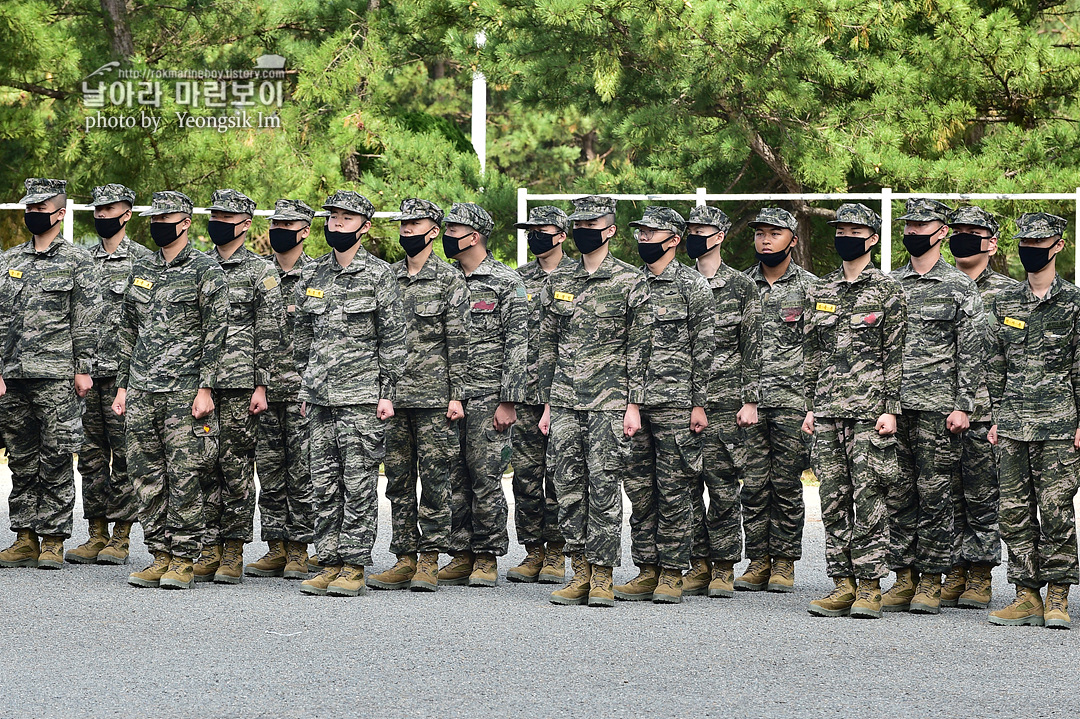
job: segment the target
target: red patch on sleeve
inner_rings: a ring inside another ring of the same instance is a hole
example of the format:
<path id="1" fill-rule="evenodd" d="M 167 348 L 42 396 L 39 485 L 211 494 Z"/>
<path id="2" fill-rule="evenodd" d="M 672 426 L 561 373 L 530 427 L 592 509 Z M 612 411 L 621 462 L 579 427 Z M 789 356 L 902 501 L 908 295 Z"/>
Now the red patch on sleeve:
<path id="1" fill-rule="evenodd" d="M 864 318 L 864 322 L 869 325 L 874 323 L 877 320 L 878 316 L 876 313 L 871 313 Z"/>
<path id="2" fill-rule="evenodd" d="M 479 301 L 473 303 L 472 308 L 473 310 L 488 311 L 495 309 L 495 302 Z"/>

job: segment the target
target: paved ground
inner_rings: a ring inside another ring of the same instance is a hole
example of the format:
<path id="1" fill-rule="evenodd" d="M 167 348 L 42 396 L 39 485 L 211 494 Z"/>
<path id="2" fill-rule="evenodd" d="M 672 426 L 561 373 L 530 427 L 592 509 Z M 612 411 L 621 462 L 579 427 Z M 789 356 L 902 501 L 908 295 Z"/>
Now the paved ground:
<path id="1" fill-rule="evenodd" d="M 938 617 L 889 616 L 879 621 L 811 618 L 805 604 L 828 590 L 816 490 L 808 489 L 809 520 L 794 594 L 740 594 L 733 600 L 690 598 L 678 607 L 619 603 L 613 610 L 554 606 L 545 601 L 550 587 L 501 583 L 496 589 L 443 588 L 435 595 L 383 591 L 354 599 L 307 597 L 282 579 L 249 579 L 241 587 L 201 586 L 190 592 L 137 590 L 124 583 L 129 567 L 66 567 L 62 572 L 0 569 L 0 717 L 296 717 L 373 715 L 383 717 L 563 716 L 736 717 L 1075 716 L 1080 688 L 1080 631 L 990 627 L 980 611 L 946 610 Z M 995 609 L 1012 599 L 1001 569 L 995 572 Z M 377 543 L 378 571 L 390 564 L 385 531 Z M 626 531 L 618 581 L 632 575 Z M 0 545 L 10 544 L 5 501 L 1 502 Z M 515 545 L 499 565 L 503 573 L 525 554 Z M 0 500 L 6 500 L 11 484 L 4 466 L 0 472 Z M 141 566 L 150 560 L 137 536 L 134 563 Z M 80 514 L 77 518 L 75 544 L 86 538 Z M 246 553 L 250 562 L 265 549 L 257 542 Z M 384 505 L 381 528 L 389 526 Z"/>

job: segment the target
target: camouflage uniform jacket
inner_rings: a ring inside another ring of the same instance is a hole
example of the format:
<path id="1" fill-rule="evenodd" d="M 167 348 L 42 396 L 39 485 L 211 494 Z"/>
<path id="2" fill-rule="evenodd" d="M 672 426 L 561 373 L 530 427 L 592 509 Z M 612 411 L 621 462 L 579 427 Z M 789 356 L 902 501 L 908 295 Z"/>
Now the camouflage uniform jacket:
<path id="1" fill-rule="evenodd" d="M 760 399 L 761 331 L 761 304 L 756 285 L 748 277 L 725 263 L 721 263 L 715 275 L 707 280 L 712 292 L 716 309 L 716 318 L 714 330 L 714 349 L 709 386 L 708 405 L 728 409 L 736 409 L 747 403 L 758 403 Z"/>
<path id="2" fill-rule="evenodd" d="M 901 285 L 869 263 L 854 281 L 848 283 L 841 268 L 831 273 L 808 292 L 806 302 L 806 324 L 807 390 L 808 408 L 820 417 L 867 420 L 872 421 L 885 413 L 900 414 L 904 339 L 906 323 L 906 299 Z"/>
<path id="3" fill-rule="evenodd" d="M 267 389 L 268 402 L 295 402 L 301 385 L 300 375 L 297 371 L 294 350 L 294 337 L 296 305 L 294 298 L 295 287 L 299 281 L 303 268 L 314 260 L 302 251 L 290 271 L 283 271 L 277 261 L 276 256 L 272 254 L 264 258 L 278 274 L 280 285 L 280 294 L 284 308 L 284 324 L 277 357 L 274 366 L 274 371 Z"/>
<path id="4" fill-rule="evenodd" d="M 490 253 L 465 280 L 469 291 L 470 315 L 470 336 L 468 376 L 465 388 L 465 398 L 471 398 L 497 393 L 501 402 L 523 402 L 525 398 L 527 350 L 528 339 L 526 293 L 521 279 L 515 271 L 495 260 Z"/>
<path id="5" fill-rule="evenodd" d="M 627 404 L 642 404 L 644 400 L 645 378 L 651 355 L 652 317 L 647 284 L 640 271 L 609 254 L 591 275 L 580 260 L 565 268 L 559 267 L 551 274 L 542 294 L 543 307 L 539 354 L 541 400 L 552 405 L 575 410 L 625 411 Z"/>
<path id="6" fill-rule="evenodd" d="M 643 405 L 650 407 L 666 407 L 679 408 L 704 407 L 709 398 L 709 383 L 714 352 L 714 328 L 716 312 L 711 289 L 701 274 L 673 259 L 658 276 L 646 267 L 642 269 L 647 285 L 653 317 L 652 350 L 647 370 Z"/>
<path id="7" fill-rule="evenodd" d="M 215 388 L 228 334 L 229 301 L 226 278 L 218 262 L 187 244 L 168 264 L 160 251 L 134 262 L 124 301 L 119 334 L 119 361 L 116 383 L 118 387 L 158 392 Z"/>
<path id="8" fill-rule="evenodd" d="M 0 304 L 10 312 L 9 330 L 0 355 L 0 376 L 6 379 L 70 379 L 76 374 L 91 374 L 94 369 L 100 328 L 96 326 L 101 298 L 98 276 L 88 252 L 59 237 L 43 252 L 36 251 L 32 240 L 12 248 L 6 253 L 7 279 L 4 299 Z"/>
<path id="9" fill-rule="evenodd" d="M 324 406 L 344 406 L 376 403 L 381 399 L 396 400 L 396 387 L 405 369 L 407 354 L 406 326 L 400 291 L 390 266 L 361 247 L 348 267 L 341 267 L 333 251 L 305 266 L 293 293 L 296 307 L 294 347 L 298 371 L 302 378 L 299 400 Z"/>
<path id="10" fill-rule="evenodd" d="M 404 373 L 398 387 L 396 406 L 411 408 L 445 408 L 450 400 L 463 401 L 470 367 L 468 362 L 470 306 L 468 289 L 461 273 L 432 252 L 416 275 L 409 276 L 407 261 L 403 259 L 391 265 L 402 295 L 408 338 L 408 355 Z"/>
<path id="11" fill-rule="evenodd" d="M 528 309 L 528 327 L 529 331 L 528 342 L 526 398 L 524 403 L 532 405 L 542 405 L 539 381 L 539 339 L 542 311 L 542 290 L 551 274 L 542 269 L 538 260 L 534 260 L 516 269 L 525 284 Z M 572 267 L 575 263 L 573 259 L 564 254 L 556 268 L 558 270 Z"/>
<path id="12" fill-rule="evenodd" d="M 112 254 L 106 252 L 101 242 L 91 247 L 90 254 L 97 268 L 102 290 L 102 300 L 99 317 L 100 339 L 93 376 L 103 378 L 116 376 L 119 364 L 119 326 L 122 318 L 123 300 L 128 286 L 131 270 L 136 261 L 153 255 L 152 251 L 124 236 Z"/>
<path id="13" fill-rule="evenodd" d="M 762 327 L 760 389 L 760 408 L 784 408 L 805 411 L 807 407 L 805 396 L 804 331 L 804 302 L 808 290 L 819 281 L 817 277 L 792 261 L 783 275 L 771 287 L 757 263 L 745 272 L 757 285 L 761 299 L 762 311 Z"/>
<path id="14" fill-rule="evenodd" d="M 900 402 L 905 409 L 947 413 L 957 410 L 972 414 L 975 408 L 975 394 L 984 377 L 985 322 L 983 304 L 975 283 L 962 272 L 940 259 L 924 276 L 915 272 L 910 263 L 893 272 L 891 276 L 903 285 L 908 307 L 908 322 L 904 350 L 904 368 Z"/>
<path id="15" fill-rule="evenodd" d="M 1000 292 L 994 300 L 992 315 L 995 319 L 991 331 L 994 351 L 989 364 L 988 385 L 993 408 L 993 416 L 1001 436 L 1020 441 L 1072 440 L 1077 429 L 1080 406 L 1080 352 L 1077 347 L 1080 334 L 1080 289 L 1058 276 L 1054 280 L 1045 298 L 1040 299 L 1033 294 L 1027 281 Z"/>
<path id="16" fill-rule="evenodd" d="M 993 299 L 1003 290 L 1017 287 L 1020 283 L 1012 278 L 993 271 L 987 266 L 975 281 L 980 293 L 985 311 L 987 338 L 987 345 L 984 356 L 987 362 L 993 353 L 993 345 L 991 333 L 994 320 L 992 313 Z M 971 421 L 992 422 L 990 402 L 988 390 L 985 382 L 979 384 L 975 400 L 975 410 L 971 417 Z"/>

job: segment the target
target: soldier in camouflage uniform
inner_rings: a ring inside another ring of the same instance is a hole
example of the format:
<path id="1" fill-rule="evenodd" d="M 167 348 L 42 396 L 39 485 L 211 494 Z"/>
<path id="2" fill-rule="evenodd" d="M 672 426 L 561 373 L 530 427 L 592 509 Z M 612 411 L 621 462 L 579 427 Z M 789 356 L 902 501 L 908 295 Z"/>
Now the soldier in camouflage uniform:
<path id="1" fill-rule="evenodd" d="M 819 279 L 791 260 L 791 251 L 798 240 L 796 218 L 781 208 L 763 208 L 749 225 L 754 228 L 755 255 L 759 262 L 745 272 L 758 286 L 762 304 L 761 387 L 758 424 L 745 429 L 752 442 L 747 459 L 741 498 L 747 557 L 751 560 L 745 572 L 733 582 L 736 590 L 789 592 L 793 590 L 796 561 L 801 557 L 802 535 L 805 513 L 801 475 L 809 465 L 808 441 L 800 429 L 807 410 L 804 386 L 804 301 L 807 292 Z M 759 432 L 764 436 L 765 452 L 754 451 L 759 442 L 753 435 Z"/>
<path id="2" fill-rule="evenodd" d="M 572 237 L 583 258 L 569 267 L 555 269 L 543 290 L 539 358 L 541 398 L 547 406 L 539 428 L 549 436 L 547 462 L 553 469 L 560 523 L 574 574 L 567 586 L 552 593 L 551 602 L 558 604 L 606 606 L 614 605 L 612 570 L 621 557 L 622 496 L 619 488 L 631 457 L 631 438 L 641 427 L 640 413 L 651 346 L 651 317 L 646 280 L 640 271 L 610 255 L 608 243 L 615 232 L 615 199 L 590 195 L 574 201 Z"/>
<path id="3" fill-rule="evenodd" d="M 367 578 L 371 587 L 434 592 L 438 582 L 438 554 L 451 550 L 451 475 L 460 451 L 459 424 L 465 414 L 463 404 L 467 382 L 469 339 L 469 296 L 465 280 L 457 270 L 433 253 L 433 241 L 439 234 L 443 219 L 443 209 L 427 200 L 405 199 L 394 219 L 401 222 L 399 241 L 408 256 L 391 266 L 403 298 L 409 349 L 404 373 L 399 383 L 394 417 L 387 422 L 386 495 L 390 503 L 393 533 L 390 548 L 397 560 L 393 568 Z M 421 487 L 418 501 L 417 482 Z"/>
<path id="4" fill-rule="evenodd" d="M 296 307 L 293 294 L 304 267 L 313 261 L 304 251 L 303 242 L 308 236 L 315 211 L 301 200 L 279 199 L 270 220 L 269 237 L 273 253 L 268 259 L 280 280 L 279 291 L 285 306 L 285 322 L 273 373 L 267 388 L 267 410 L 258 415 L 256 450 L 256 466 L 260 489 L 258 500 L 261 537 L 268 545 L 268 552 L 260 559 L 245 566 L 245 573 L 252 576 L 283 576 L 287 579 L 305 579 L 307 575 L 307 545 L 313 541 L 312 512 L 313 495 L 308 466 L 308 421 L 301 413 L 299 399 L 300 377 L 296 370 L 293 346 Z"/>
<path id="5" fill-rule="evenodd" d="M 761 462 L 748 466 L 747 455 L 766 456 L 768 451 L 764 433 L 757 427 L 760 396 L 761 332 L 761 305 L 757 289 L 752 279 L 721 261 L 721 246 L 732 223 L 721 209 L 702 205 L 692 209 L 687 221 L 687 255 L 697 261 L 697 269 L 708 281 L 715 304 L 714 348 L 706 409 L 709 425 L 702 438 L 703 470 L 692 489 L 694 538 L 691 553 L 691 568 L 683 578 L 683 593 L 729 598 L 735 596 L 733 566 L 742 559 L 742 535 L 739 499 L 739 478 L 746 470 L 762 468 Z M 710 493 L 707 515 L 704 505 L 704 491 Z M 759 477 L 748 482 L 761 487 L 765 478 Z"/>
<path id="6" fill-rule="evenodd" d="M 18 535 L 13 545 L 0 553 L 0 566 L 34 566 L 44 569 L 60 569 L 64 560 L 63 542 L 71 534 L 75 492 L 72 454 L 79 449 L 83 436 L 82 421 L 83 399 L 92 386 L 91 376 L 97 345 L 97 314 L 101 299 L 96 270 L 88 253 L 66 241 L 61 235 L 63 217 L 66 212 L 66 181 L 31 177 L 25 182 L 25 224 L 34 237 L 6 252 L 8 278 L 0 304 L 9 315 L 6 340 L 0 348 L 0 376 L 7 382 L 7 392 L 0 400 L 0 437 L 6 448 L 13 483 L 9 501 L 11 529 Z"/>
<path id="7" fill-rule="evenodd" d="M 1008 580 L 1017 587 L 1014 603 L 989 615 L 992 625 L 1032 625 L 1063 629 L 1071 628 L 1068 606 L 1069 588 L 1080 581 L 1074 502 L 1080 477 L 1080 290 L 1056 274 L 1056 255 L 1064 250 L 1065 219 L 1044 213 L 1025 213 L 1018 221 L 1019 256 L 1028 274 L 1024 283 L 997 293 L 990 312 L 992 353 L 987 376 L 994 420 L 988 439 L 999 446 L 1000 530 L 1008 549 Z M 1040 587 L 1048 585 L 1044 605 Z"/>
<path id="8" fill-rule="evenodd" d="M 965 275 L 943 261 L 940 254 L 951 210 L 940 202 L 915 198 L 906 203 L 904 243 L 912 257 L 909 263 L 891 274 L 903 285 L 908 306 L 908 326 L 905 341 L 903 382 L 901 395 L 902 415 L 897 421 L 899 476 L 890 489 L 890 565 L 898 579 L 884 597 L 883 610 L 939 614 L 942 574 L 952 567 L 954 527 L 952 485 L 960 456 L 961 435 L 968 427 L 977 388 L 983 380 L 985 341 L 983 306 L 976 285 Z"/>
<path id="9" fill-rule="evenodd" d="M 213 474 L 217 457 L 219 427 L 213 397 L 228 332 L 229 300 L 225 276 L 217 262 L 188 244 L 193 202 L 181 192 L 154 192 L 151 208 L 140 216 L 151 216 L 150 233 L 160 251 L 135 262 L 125 295 L 119 334 L 119 362 L 113 411 L 126 418 L 129 469 L 140 505 L 139 518 L 147 547 L 155 559 L 146 569 L 129 575 L 128 582 L 135 586 L 185 589 L 194 586 L 193 560 L 199 553 L 204 527 L 203 485 Z"/>
<path id="10" fill-rule="evenodd" d="M 67 552 L 65 558 L 70 562 L 126 564 L 129 552 L 129 536 L 132 523 L 137 520 L 138 504 L 127 471 L 124 420 L 112 411 L 111 406 L 115 393 L 115 377 L 118 366 L 117 328 L 121 318 L 123 297 L 126 290 L 132 265 L 136 260 L 151 255 L 149 250 L 127 238 L 125 227 L 131 216 L 136 193 L 122 185 L 111 184 L 93 188 L 91 205 L 95 208 L 95 229 L 102 240 L 89 251 L 99 274 L 103 302 L 100 308 L 100 343 L 92 375 L 93 385 L 87 395 L 83 417 L 84 439 L 78 461 L 82 484 L 84 514 L 89 524 L 89 539 L 82 545 Z M 111 538 L 108 525 L 110 521 L 115 522 Z"/>
<path id="11" fill-rule="evenodd" d="M 254 468 L 258 415 L 267 409 L 266 389 L 279 358 L 284 320 L 277 271 L 263 259 L 243 246 L 255 209 L 255 203 L 237 190 L 226 189 L 213 192 L 207 233 L 216 247 L 207 253 L 223 267 L 229 287 L 229 325 L 227 345 L 219 371 L 215 399 L 220 425 L 219 448 L 216 476 L 209 478 L 206 487 L 205 531 L 202 552 L 195 566 L 195 581 L 237 584 L 243 581 L 243 544 L 253 541 L 253 522 L 256 499 Z"/>
<path id="12" fill-rule="evenodd" d="M 969 429 L 961 435 L 961 459 L 953 480 L 954 525 L 953 567 L 942 584 L 941 605 L 986 609 L 992 596 L 991 569 L 1001 563 L 1001 545 L 998 524 L 999 489 L 995 451 L 986 438 L 991 425 L 989 396 L 984 382 L 978 388 Z M 950 220 L 950 247 L 957 267 L 976 283 L 987 313 L 999 291 L 1017 286 L 1016 280 L 990 270 L 990 258 L 996 253 L 999 227 L 994 216 L 975 205 L 956 209 Z M 993 324 L 992 318 L 987 315 L 987 326 Z"/>
<path id="13" fill-rule="evenodd" d="M 517 406 L 518 421 L 514 431 L 512 464 L 514 469 L 513 488 L 515 503 L 515 524 L 518 541 L 525 546 L 527 553 L 523 563 L 507 572 L 507 580 L 519 582 L 562 583 L 565 579 L 564 542 L 558 524 L 558 505 L 551 469 L 545 461 L 548 439 L 538 428 L 545 407 L 540 399 L 539 376 L 539 341 L 542 289 L 551 273 L 557 269 L 573 267 L 574 263 L 564 252 L 562 246 L 571 228 L 565 212 L 554 206 L 538 206 L 531 208 L 526 222 L 516 224 L 517 229 L 526 229 L 529 247 L 536 259 L 517 269 L 525 285 L 529 325 L 526 401 Z"/>
<path id="14" fill-rule="evenodd" d="M 527 352 L 527 313 L 525 288 L 518 274 L 493 258 L 486 244 L 494 223 L 486 211 L 472 203 L 455 203 L 446 217 L 443 241 L 444 252 L 464 275 L 469 293 L 470 321 L 469 369 L 465 390 L 465 421 L 461 429 L 461 458 L 452 476 L 452 561 L 439 571 L 439 582 L 452 585 L 495 586 L 497 582 L 497 557 L 506 554 L 508 543 L 507 523 L 508 509 L 501 482 L 511 458 L 511 427 L 516 421 L 516 403 L 524 401 Z"/>
<path id="15" fill-rule="evenodd" d="M 640 412 L 641 428 L 632 439 L 632 462 L 622 484 L 632 506 L 630 521 L 633 560 L 640 570 L 634 580 L 614 588 L 616 598 L 630 601 L 651 599 L 655 603 L 681 603 L 684 570 L 689 566 L 693 522 L 691 489 L 702 471 L 702 433 L 708 424 L 705 412 L 713 354 L 713 329 L 716 311 L 711 289 L 701 275 L 675 260 L 675 250 L 685 234 L 686 223 L 680 214 L 667 207 L 648 206 L 641 220 L 631 223 L 642 259 L 654 318 L 651 359 L 647 367 L 643 406 Z"/>
<path id="16" fill-rule="evenodd" d="M 374 208 L 364 195 L 342 190 L 328 197 L 322 208 L 331 211 L 323 233 L 333 251 L 305 266 L 294 291 L 295 317 L 294 346 L 298 371 L 302 378 L 299 396 L 309 423 L 309 450 L 311 479 L 314 489 L 314 535 L 322 572 L 301 584 L 303 594 L 355 596 L 366 591 L 364 567 L 370 564 L 376 534 L 378 510 L 377 487 L 379 465 L 386 454 L 386 421 L 393 417 L 396 389 L 407 362 L 406 325 L 398 283 L 388 264 L 366 252 L 360 238 L 370 230 Z"/>
<path id="17" fill-rule="evenodd" d="M 825 528 L 827 573 L 835 581 L 835 589 L 823 598 L 812 601 L 807 610 L 814 616 L 880 618 L 882 609 L 881 578 L 887 576 L 888 527 L 886 501 L 887 489 L 897 472 L 896 433 L 901 393 L 906 303 L 902 286 L 872 265 L 870 251 L 879 241 L 881 218 L 863 204 L 844 204 L 836 211 L 834 243 L 843 265 L 807 292 L 805 311 L 808 411 L 802 429 L 814 437 L 812 460 L 820 485 L 822 520 Z"/>

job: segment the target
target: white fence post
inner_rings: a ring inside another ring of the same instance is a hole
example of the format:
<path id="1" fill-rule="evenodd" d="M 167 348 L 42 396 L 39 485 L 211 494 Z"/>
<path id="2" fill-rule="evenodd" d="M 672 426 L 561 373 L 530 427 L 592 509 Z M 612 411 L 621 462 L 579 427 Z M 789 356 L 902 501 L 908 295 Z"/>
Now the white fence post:
<path id="1" fill-rule="evenodd" d="M 1075 210 L 1073 234 L 1074 248 L 1074 270 L 1073 281 L 1075 285 L 1080 278 L 1080 187 L 1076 188 Z"/>
<path id="2" fill-rule="evenodd" d="M 706 204 L 706 200 L 705 196 L 707 192 L 706 188 L 700 187 L 696 189 L 696 194 L 697 196 L 695 202 L 696 206 L 703 206 Z"/>
<path id="3" fill-rule="evenodd" d="M 891 226 L 892 218 L 892 189 L 884 186 L 881 190 L 881 211 L 880 213 L 882 221 L 881 236 L 881 271 L 888 274 L 891 270 L 892 232 Z"/>
<path id="4" fill-rule="evenodd" d="M 517 193 L 517 223 L 527 222 L 528 217 L 528 192 L 527 188 L 518 188 Z M 527 250 L 526 231 L 522 229 L 517 229 L 517 266 L 521 267 L 527 263 Z"/>
<path id="5" fill-rule="evenodd" d="M 66 211 L 64 216 L 62 233 L 64 238 L 69 242 L 73 242 L 74 201 L 69 198 L 66 202 Z"/>
<path id="6" fill-rule="evenodd" d="M 481 177 L 486 173 L 486 131 L 487 109 L 487 90 L 486 77 L 482 71 L 478 70 L 473 73 L 472 93 L 471 142 L 478 157 Z M 484 31 L 477 31 L 475 38 L 477 47 L 482 48 L 487 40 Z"/>

